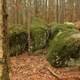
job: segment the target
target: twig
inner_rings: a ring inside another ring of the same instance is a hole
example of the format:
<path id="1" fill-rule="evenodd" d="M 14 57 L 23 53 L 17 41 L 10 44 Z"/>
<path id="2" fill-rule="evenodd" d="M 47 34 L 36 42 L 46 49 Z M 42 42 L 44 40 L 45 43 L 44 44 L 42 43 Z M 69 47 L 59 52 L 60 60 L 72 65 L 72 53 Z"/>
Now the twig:
<path id="1" fill-rule="evenodd" d="M 59 80 L 64 80 L 62 79 L 61 78 L 61 77 L 50 69 L 51 68 L 47 68 L 47 69 L 51 74 L 52 75 Z"/>

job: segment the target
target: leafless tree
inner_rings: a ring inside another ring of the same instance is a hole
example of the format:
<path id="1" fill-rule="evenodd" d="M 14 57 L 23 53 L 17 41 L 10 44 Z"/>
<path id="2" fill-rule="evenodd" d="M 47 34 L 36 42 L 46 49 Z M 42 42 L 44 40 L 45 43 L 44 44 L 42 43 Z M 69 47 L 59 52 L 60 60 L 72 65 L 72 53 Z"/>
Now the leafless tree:
<path id="1" fill-rule="evenodd" d="M 1 80 L 9 80 L 9 66 L 8 65 L 9 55 L 7 50 L 8 44 L 7 31 L 7 17 L 8 17 L 7 13 L 6 9 L 7 11 L 6 4 L 6 0 L 3 0 L 2 4 L 3 18 L 2 32 L 3 36 L 3 54 L 4 60 L 3 73 L 3 79 Z"/>

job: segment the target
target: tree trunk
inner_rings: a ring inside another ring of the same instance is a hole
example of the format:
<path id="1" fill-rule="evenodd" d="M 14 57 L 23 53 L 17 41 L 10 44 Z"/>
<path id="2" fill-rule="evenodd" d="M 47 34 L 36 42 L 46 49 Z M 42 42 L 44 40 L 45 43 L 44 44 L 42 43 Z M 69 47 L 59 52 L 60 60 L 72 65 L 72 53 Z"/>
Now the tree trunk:
<path id="1" fill-rule="evenodd" d="M 4 62 L 3 71 L 3 75 L 2 80 L 10 80 L 9 77 L 9 73 L 8 62 L 8 57 L 9 59 L 8 55 L 9 56 L 7 51 L 8 47 L 7 49 L 8 44 L 7 35 L 7 17 L 8 17 L 6 9 L 6 0 L 3 0 L 2 7 L 3 15 L 2 13 L 3 17 L 3 23 L 2 27 L 3 41 L 3 52 Z"/>
<path id="2" fill-rule="evenodd" d="M 2 29 L 1 31 L 2 23 L 2 13 L 0 12 L 0 80 L 1 80 L 3 68 L 3 63 L 2 65 L 3 61 L 3 54 L 2 43 L 3 39 L 2 41 Z M 3 11 L 2 10 L 2 4 L 1 0 L 0 1 L 0 11 Z"/>
<path id="3" fill-rule="evenodd" d="M 59 15 L 58 17 L 59 13 L 58 15 L 59 11 L 59 3 L 58 5 L 59 1 L 60 0 L 56 0 L 56 21 L 58 24 L 59 20 Z"/>
<path id="4" fill-rule="evenodd" d="M 27 2 L 29 3 L 28 7 L 28 13 L 27 18 L 28 16 L 27 20 L 28 18 L 27 23 L 27 24 L 28 30 L 27 28 L 28 32 L 28 52 L 31 52 L 31 42 L 30 33 L 31 21 L 31 16 L 32 18 L 31 14 L 32 16 L 31 11 L 31 0 Z"/>

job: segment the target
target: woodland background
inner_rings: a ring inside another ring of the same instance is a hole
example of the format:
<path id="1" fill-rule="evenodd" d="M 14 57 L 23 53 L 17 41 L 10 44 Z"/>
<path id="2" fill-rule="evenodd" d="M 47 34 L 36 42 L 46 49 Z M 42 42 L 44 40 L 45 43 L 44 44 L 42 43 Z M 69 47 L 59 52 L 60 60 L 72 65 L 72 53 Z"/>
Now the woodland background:
<path id="1" fill-rule="evenodd" d="M 79 12 L 80 6 L 80 0 L 7 0 L 7 9 L 8 15 L 9 19 L 8 17 L 9 24 L 20 24 L 25 25 L 27 23 L 29 16 L 28 17 L 28 12 L 30 13 L 29 15 L 33 17 L 34 16 L 41 17 L 39 18 L 43 19 L 49 23 L 55 21 L 53 22 L 57 22 L 64 23 L 62 22 L 67 21 L 74 22 L 80 20 L 80 10 Z"/>

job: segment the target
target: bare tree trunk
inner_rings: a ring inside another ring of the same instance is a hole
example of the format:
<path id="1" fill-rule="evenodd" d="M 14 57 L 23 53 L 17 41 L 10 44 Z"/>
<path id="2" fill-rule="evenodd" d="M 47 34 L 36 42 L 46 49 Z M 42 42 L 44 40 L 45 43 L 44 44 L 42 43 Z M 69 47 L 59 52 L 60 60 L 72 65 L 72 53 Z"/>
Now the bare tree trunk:
<path id="1" fill-rule="evenodd" d="M 38 14 L 38 0 L 34 0 L 35 11 L 35 15 L 37 18 Z"/>
<path id="2" fill-rule="evenodd" d="M 52 19 L 52 12 L 53 0 L 49 0 L 48 5 L 48 23 L 50 23 Z"/>
<path id="3" fill-rule="evenodd" d="M 19 6 L 20 0 L 16 0 L 16 23 L 19 24 L 20 20 L 19 18 L 20 14 L 19 15 L 20 9 L 19 8 L 20 4 Z"/>
<path id="4" fill-rule="evenodd" d="M 28 33 L 28 52 L 31 52 L 31 42 L 30 33 L 31 21 L 31 14 L 32 16 L 31 11 L 31 0 L 29 0 L 28 3 L 29 3 L 28 8 L 28 16 L 27 14 L 28 18 L 27 17 L 28 20 L 27 21 Z"/>
<path id="5" fill-rule="evenodd" d="M 56 0 L 56 21 L 58 24 L 59 20 L 59 15 L 58 17 L 59 13 L 58 14 L 59 11 L 59 3 L 58 5 L 59 1 L 60 0 Z"/>
<path id="6" fill-rule="evenodd" d="M 65 5 L 65 0 L 60 0 L 59 5 L 59 15 L 58 13 L 59 17 L 59 21 L 60 23 L 64 23 L 64 17 Z"/>
<path id="7" fill-rule="evenodd" d="M 8 42 L 7 37 L 7 17 L 8 17 L 6 9 L 6 0 L 3 0 L 2 4 L 3 16 L 3 23 L 2 27 L 3 39 L 3 54 L 4 60 L 4 64 L 3 69 L 4 67 L 3 71 L 3 75 L 2 80 L 10 80 L 9 78 L 9 74 L 8 61 L 8 57 L 9 59 L 8 55 L 9 56 L 7 51 L 8 47 L 7 49 Z"/>
<path id="8" fill-rule="evenodd" d="M 79 21 L 80 19 L 80 0 L 75 0 L 75 7 L 76 11 L 75 9 L 76 15 L 76 21 Z"/>
<path id="9" fill-rule="evenodd" d="M 2 12 L 0 12 L 0 76 L 0 80 L 3 80 L 1 78 L 2 78 L 3 66 L 2 62 L 3 64 L 3 53 L 2 42 L 3 42 L 2 37 L 2 28 L 1 30 L 2 24 Z M 2 11 L 2 1 L 0 0 L 0 11 Z"/>

